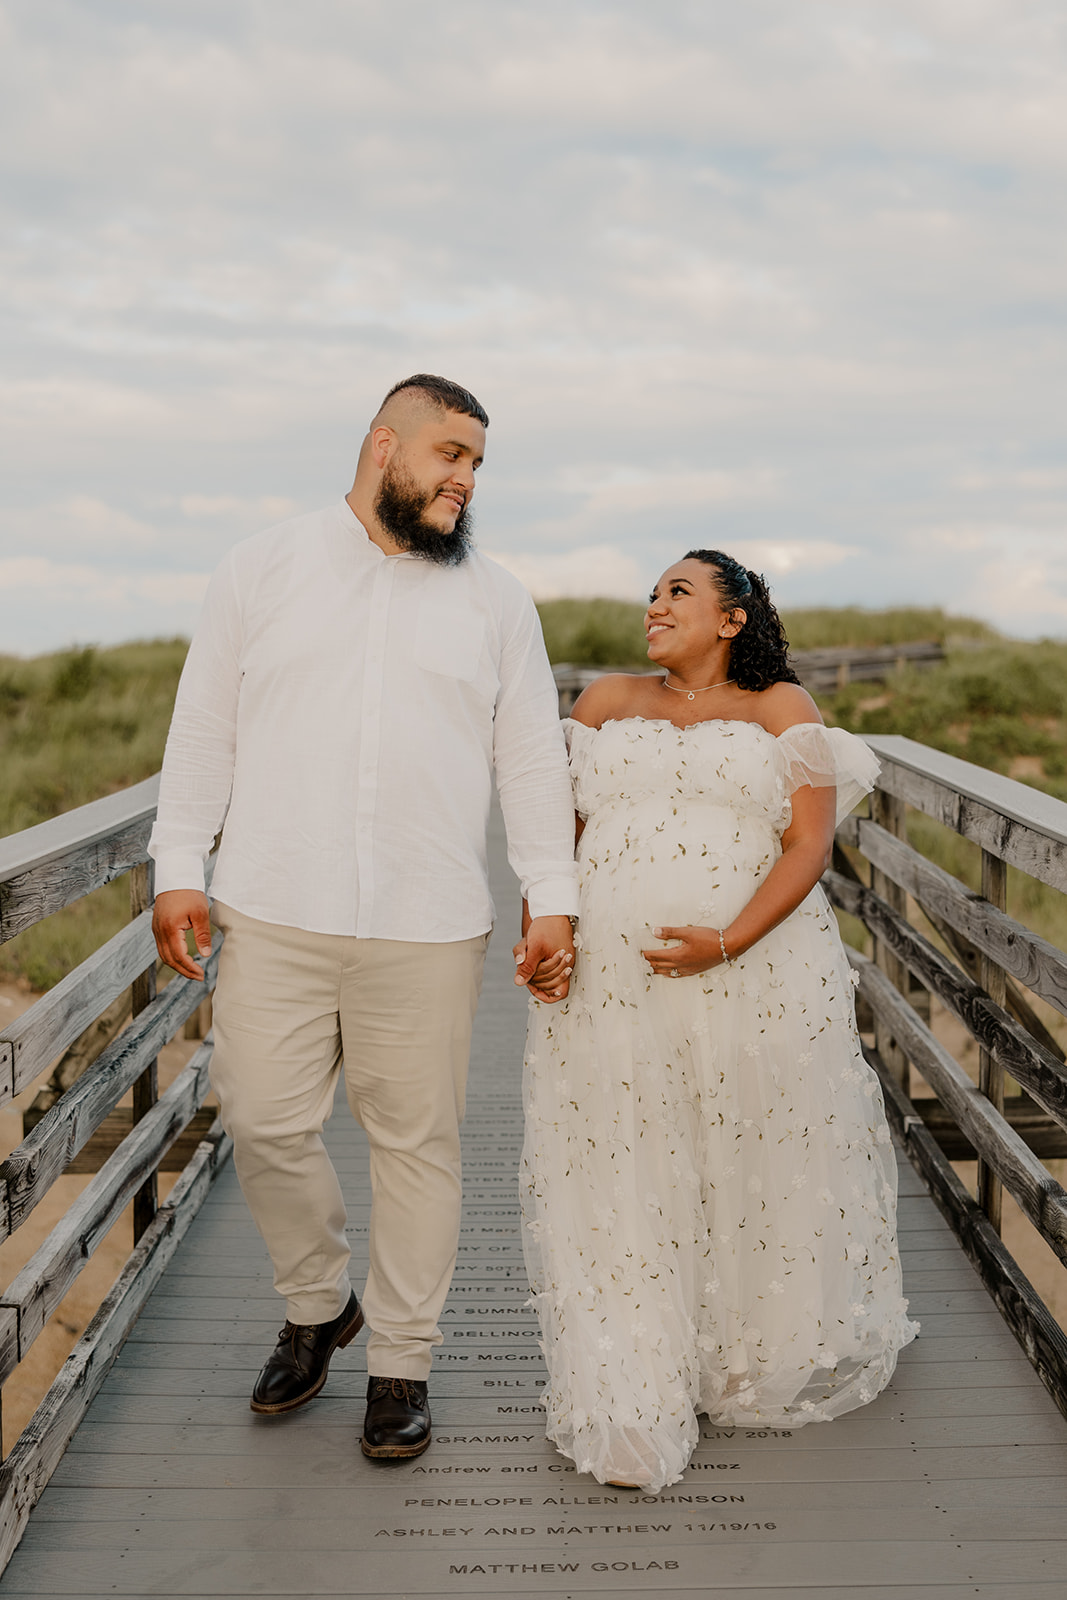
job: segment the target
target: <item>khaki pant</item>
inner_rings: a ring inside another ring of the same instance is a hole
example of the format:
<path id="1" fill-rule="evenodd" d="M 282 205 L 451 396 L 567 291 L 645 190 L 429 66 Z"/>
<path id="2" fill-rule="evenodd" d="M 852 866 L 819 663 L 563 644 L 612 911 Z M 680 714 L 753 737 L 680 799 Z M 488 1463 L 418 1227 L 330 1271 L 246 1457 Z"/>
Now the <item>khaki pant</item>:
<path id="1" fill-rule="evenodd" d="M 275 1284 L 294 1323 L 319 1323 L 336 1317 L 350 1295 L 345 1207 L 338 1178 L 321 1138 L 343 1064 L 349 1105 L 369 1138 L 372 1193 L 369 1273 L 362 1301 L 371 1333 L 367 1344 L 368 1375 L 426 1379 L 440 1333 L 437 1323 L 455 1265 L 461 1202 L 460 1124 L 463 1114 L 472 1025 L 489 936 L 440 944 L 374 940 L 312 933 L 259 921 L 216 902 L 212 918 L 225 933 L 214 1010 L 215 1045 L 211 1074 L 244 1196 L 272 1258 Z"/>

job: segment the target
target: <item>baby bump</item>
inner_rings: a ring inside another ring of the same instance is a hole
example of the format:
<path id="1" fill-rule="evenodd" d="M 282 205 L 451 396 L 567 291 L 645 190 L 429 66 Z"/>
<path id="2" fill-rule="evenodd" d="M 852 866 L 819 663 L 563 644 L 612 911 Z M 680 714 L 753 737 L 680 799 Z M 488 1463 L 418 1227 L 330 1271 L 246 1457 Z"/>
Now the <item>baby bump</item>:
<path id="1" fill-rule="evenodd" d="M 738 914 L 781 852 L 778 837 L 764 818 L 747 818 L 723 807 L 685 803 L 666 805 L 658 799 L 597 812 L 585 827 L 579 854 L 584 932 L 646 938 L 657 925 L 727 926 Z"/>

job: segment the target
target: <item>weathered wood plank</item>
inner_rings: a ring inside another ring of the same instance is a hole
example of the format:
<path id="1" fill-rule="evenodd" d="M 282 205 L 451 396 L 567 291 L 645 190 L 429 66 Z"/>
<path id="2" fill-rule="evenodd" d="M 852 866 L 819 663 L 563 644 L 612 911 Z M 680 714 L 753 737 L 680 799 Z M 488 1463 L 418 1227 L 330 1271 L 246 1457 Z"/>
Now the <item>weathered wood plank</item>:
<path id="1" fill-rule="evenodd" d="M 214 1138 L 203 1143 L 130 1258 L 0 1470 L 0 1572 L 6 1565 L 24 1530 L 31 1511 L 63 1455 L 92 1398 L 96 1395 L 141 1309 L 184 1236 L 222 1164 L 228 1159 L 233 1144 L 218 1129 Z"/>
<path id="2" fill-rule="evenodd" d="M 17 1310 L 13 1308 L 0 1307 L 0 1373 L 7 1375 L 18 1361 L 18 1317 Z"/>
<path id="3" fill-rule="evenodd" d="M 885 1070 L 873 1052 L 864 1052 L 881 1079 L 888 1113 L 917 1168 L 926 1178 L 932 1197 L 950 1223 L 1013 1334 L 1060 1409 L 1067 1415 L 1067 1336 L 966 1189 L 915 1112 L 913 1104 Z"/>
<path id="4" fill-rule="evenodd" d="M 875 1016 L 875 1044 L 886 1067 L 902 1084 L 907 1081 L 908 1064 L 906 1056 L 885 1017 Z M 888 833 L 903 835 L 905 831 L 905 806 L 899 799 L 878 786 L 870 797 L 871 815 Z M 891 946 L 875 934 L 873 941 L 874 960 L 892 986 L 906 994 L 909 988 L 908 972 Z M 871 869 L 871 889 L 902 916 L 906 909 L 906 894 L 875 867 Z"/>
<path id="5" fill-rule="evenodd" d="M 125 1141 L 90 1182 L 0 1297 L 0 1307 L 16 1311 L 18 1318 L 18 1361 L 22 1360 L 71 1285 L 149 1173 L 155 1170 L 162 1153 L 178 1137 L 208 1092 L 212 1043 L 205 1042 L 156 1105 L 135 1125 Z M 0 1383 L 9 1375 L 11 1368 L 0 1367 Z"/>
<path id="6" fill-rule="evenodd" d="M 145 861 L 158 796 L 159 776 L 0 841 L 0 943 Z"/>
<path id="7" fill-rule="evenodd" d="M 203 1001 L 205 990 L 214 987 L 221 936 L 217 934 L 211 956 L 205 963 L 205 983 L 176 977 L 49 1111 L 0 1167 L 0 1195 L 5 1203 L 2 1219 L 3 1237 L 18 1227 L 86 1143 L 144 1067 L 173 1036 Z"/>
<path id="8" fill-rule="evenodd" d="M 1003 1196 L 1003 1187 L 997 1172 L 980 1152 L 977 1170 L 977 1200 L 997 1233 L 1001 1232 Z M 1004 862 L 983 848 L 981 855 L 981 884 L 983 897 L 996 909 L 1006 913 L 1007 868 Z M 997 1112 L 1003 1114 L 1005 1083 L 1003 1067 L 984 1045 L 979 1054 L 979 1086 Z M 990 956 L 983 954 L 980 959 L 979 982 L 993 1004 L 1003 1007 L 1005 1003 L 1007 978 L 1003 969 Z"/>
<path id="9" fill-rule="evenodd" d="M 715 1542 L 711 1559 L 707 1544 L 695 1542 L 640 1559 L 619 1560 L 611 1541 L 613 1530 L 566 1545 L 561 1538 L 525 1541 L 520 1551 L 501 1549 L 501 1539 L 476 1554 L 461 1550 L 406 1550 L 401 1563 L 387 1550 L 367 1550 L 357 1563 L 339 1562 L 331 1552 L 310 1549 L 217 1551 L 188 1548 L 179 1564 L 167 1553 L 134 1547 L 118 1565 L 112 1553 L 83 1552 L 74 1571 L 66 1555 L 38 1553 L 33 1563 L 44 1585 L 62 1580 L 73 1595 L 94 1591 L 141 1596 L 160 1593 L 164 1586 L 183 1595 L 297 1594 L 372 1597 L 419 1595 L 461 1579 L 495 1578 L 517 1593 L 545 1593 L 549 1573 L 567 1593 L 628 1593 L 634 1576 L 663 1592 L 707 1593 L 710 1573 L 721 1592 L 736 1594 L 758 1584 L 831 1591 L 838 1587 L 862 1595 L 872 1573 L 900 1584 L 970 1584 L 972 1596 L 977 1579 L 1018 1582 L 1024 1550 L 1013 1540 L 910 1541 L 903 1535 L 880 1541 L 847 1541 L 829 1545 L 818 1540 Z M 1064 1542 L 1056 1538 L 1031 1541 L 1024 1551 L 1028 1568 L 1058 1577 L 1062 1573 Z"/>
<path id="10" fill-rule="evenodd" d="M 1005 1099 L 1003 1113 L 1005 1119 L 1033 1153 L 1044 1161 L 1067 1158 L 1067 1131 L 1032 1103 L 1027 1095 L 1013 1095 Z M 945 1107 L 932 1096 L 915 1098 L 914 1104 L 944 1153 L 954 1162 L 976 1160 L 977 1152 Z"/>
<path id="11" fill-rule="evenodd" d="M 849 1600 L 1063 1600 L 1061 1583 L 1054 1579 L 1050 1584 L 1017 1579 L 960 1583 L 877 1585 L 849 1591 Z M 798 1589 L 791 1583 L 773 1587 L 741 1585 L 739 1580 L 729 1579 L 727 1588 L 718 1584 L 714 1559 L 708 1561 L 705 1579 L 696 1588 L 674 1586 L 672 1593 L 703 1600 L 717 1593 L 734 1600 L 743 1592 L 744 1600 L 794 1600 Z M 626 1584 L 626 1600 L 663 1600 L 663 1585 L 650 1589 Z M 512 1600 L 515 1588 L 478 1587 L 479 1600 Z M 449 1591 L 418 1589 L 418 1600 L 457 1600 L 454 1586 Z M 271 1600 L 306 1600 L 306 1591 L 270 1589 Z M 40 1592 L 5 1588 L 5 1600 L 41 1600 Z M 79 1600 L 114 1600 L 114 1588 L 101 1591 L 79 1591 Z M 186 1600 L 185 1596 L 169 1589 L 153 1588 L 153 1600 Z M 572 1588 L 566 1574 L 572 1569 L 559 1566 L 559 1582 L 568 1582 L 567 1600 L 571 1600 Z M 543 1584 L 535 1591 L 543 1596 L 548 1592 Z M 505 1581 L 503 1571 L 492 1582 Z"/>
<path id="12" fill-rule="evenodd" d="M 75 1043 L 124 991 L 153 966 L 157 955 L 151 931 L 151 911 L 149 907 L 86 959 L 12 1023 L 0 1030 L 0 1105 L 35 1079 L 50 1062 Z M 206 864 L 205 881 L 210 885 L 216 859 L 213 855 Z"/>
<path id="13" fill-rule="evenodd" d="M 1056 1579 L 1050 1583 L 1016 1580 L 943 1584 L 874 1585 L 846 1591 L 850 1600 L 1063 1600 L 1061 1583 Z M 726 1588 L 718 1584 L 713 1557 L 707 1560 L 705 1580 L 696 1588 L 673 1586 L 672 1593 L 701 1600 L 717 1594 L 735 1600 L 743 1593 L 744 1600 L 796 1600 L 797 1588 L 787 1581 L 784 1587 L 749 1586 L 731 1578 Z M 665 1591 L 662 1585 L 650 1589 L 626 1584 L 626 1600 L 663 1600 Z M 479 1600 L 513 1600 L 514 1587 L 502 1590 L 494 1586 L 488 1589 L 478 1586 Z M 418 1600 L 456 1600 L 455 1587 L 447 1591 L 419 1589 Z M 40 1592 L 5 1588 L 5 1600 L 41 1600 Z M 114 1590 L 79 1592 L 79 1600 L 114 1600 Z M 271 1589 L 271 1600 L 306 1600 L 306 1593 Z M 152 1589 L 153 1600 L 186 1600 L 172 1590 Z M 559 1583 L 568 1582 L 566 1568 L 560 1567 Z M 493 1584 L 505 1581 L 505 1573 L 491 1580 Z M 536 1592 L 544 1596 L 548 1592 L 543 1583 Z M 572 1586 L 568 1583 L 567 1600 L 571 1600 Z M 649 1576 L 653 1578 L 660 1576 L 654 1571 Z"/>
<path id="14" fill-rule="evenodd" d="M 152 1164 L 132 1198 L 133 1242 L 137 1243 L 153 1220 L 158 1209 L 158 1179 L 155 1164 Z M 146 1062 L 132 1086 L 132 1115 L 135 1123 L 141 1122 L 158 1101 L 158 1058 L 154 1057 Z M 131 921 L 152 910 L 154 898 L 154 863 L 150 860 L 135 867 L 130 874 L 129 886 Z M 136 1018 L 150 1006 L 157 993 L 156 965 L 153 961 L 142 974 L 135 978 L 131 987 L 132 1014 Z"/>
<path id="15" fill-rule="evenodd" d="M 691 1491 L 722 1483 L 752 1484 L 865 1482 L 882 1484 L 888 1496 L 895 1491 L 887 1486 L 913 1481 L 921 1470 L 933 1480 L 960 1483 L 977 1480 L 1063 1475 L 1064 1447 L 1062 1441 L 1054 1445 L 974 1445 L 963 1451 L 950 1446 L 927 1447 L 918 1463 L 911 1446 L 879 1451 L 795 1451 L 769 1446 L 751 1455 L 742 1469 L 737 1454 L 728 1447 L 701 1447 L 685 1481 Z M 423 1495 L 448 1489 L 460 1493 L 491 1488 L 493 1492 L 515 1493 L 517 1480 L 553 1484 L 555 1493 L 593 1492 L 593 1483 L 568 1468 L 551 1446 L 543 1442 L 523 1452 L 529 1467 L 523 1475 L 514 1471 L 517 1461 L 500 1455 L 448 1460 L 453 1472 L 434 1473 L 429 1458 L 420 1467 L 405 1463 L 387 1469 L 406 1495 Z M 141 1457 L 130 1454 L 68 1452 L 59 1477 L 63 1486 L 138 1490 L 204 1487 L 205 1462 L 194 1455 Z M 245 1450 L 211 1457 L 210 1480 L 225 1487 L 284 1491 L 292 1486 L 293 1458 Z M 351 1426 L 345 1439 L 343 1429 L 334 1430 L 314 1457 L 317 1480 L 356 1490 L 380 1480 L 381 1468 L 365 1462 L 354 1449 Z M 719 1469 L 719 1462 L 738 1462 L 737 1468 Z M 287 1430 L 290 1418 L 277 1426 Z"/>
<path id="16" fill-rule="evenodd" d="M 10 1080 L 12 1095 L 20 1092 L 79 1037 L 110 1004 L 155 960 L 155 947 L 151 932 L 151 911 L 147 911 L 116 934 L 18 1018 L 0 1031 L 0 1104 L 11 1095 L 4 1095 L 2 1086 Z"/>
<path id="17" fill-rule="evenodd" d="M 925 911 L 930 910 L 1033 992 L 1067 1015 L 1067 956 L 1002 911 L 874 821 L 860 817 L 850 817 L 839 831 L 839 836 L 859 850 L 881 872 L 914 898 Z"/>
<path id="18" fill-rule="evenodd" d="M 859 976 L 859 986 L 877 1016 L 883 1020 L 970 1142 L 996 1173 L 1055 1252 L 1067 1265 L 1067 1193 L 942 1044 L 938 1041 L 876 965 L 857 951 L 849 950 L 849 960 Z M 912 1115 L 916 1114 L 914 1103 L 910 1102 Z"/>
<path id="19" fill-rule="evenodd" d="M 769 1441 L 758 1436 L 760 1429 L 719 1428 L 702 1417 L 698 1461 L 726 1447 L 748 1467 L 764 1459 L 768 1451 L 781 1451 L 783 1460 L 803 1454 L 811 1459 L 868 1450 L 873 1458 L 915 1449 L 1019 1447 L 1066 1447 L 1063 1419 L 1049 1406 L 1036 1415 L 911 1417 L 903 1424 L 893 1416 L 879 1420 L 856 1419 L 841 1428 L 813 1425 Z M 242 1449 L 240 1438 L 264 1460 L 291 1460 L 294 1452 L 320 1446 L 324 1460 L 351 1448 L 353 1418 L 350 1404 L 326 1416 L 317 1408 L 294 1413 L 281 1428 L 250 1419 L 243 1427 L 201 1420 L 188 1424 L 97 1423 L 92 1417 L 83 1422 L 69 1448 L 70 1457 L 83 1453 L 177 1460 L 184 1456 L 197 1456 L 204 1461 Z M 516 1448 L 551 1461 L 555 1451 L 545 1442 L 543 1413 L 539 1407 L 530 1414 L 487 1423 L 450 1426 L 444 1419 L 434 1424 L 434 1440 L 454 1461 L 514 1459 Z M 835 1471 L 830 1464 L 811 1469 L 826 1474 Z M 238 1403 L 242 1422 L 248 1413 L 247 1403 Z"/>
<path id="20" fill-rule="evenodd" d="M 303 1527 L 306 1522 L 331 1521 L 342 1527 L 353 1518 L 352 1490 L 325 1483 L 311 1487 L 295 1482 L 289 1486 L 289 1498 L 242 1487 L 221 1495 L 215 1485 L 176 1489 L 162 1497 L 150 1490 L 133 1489 L 120 1497 L 107 1488 L 65 1488 L 54 1481 L 32 1518 L 33 1544 L 45 1547 L 43 1530 L 58 1523 L 74 1539 L 77 1528 L 147 1520 L 195 1525 L 238 1519 L 252 1521 L 276 1520 L 284 1527 Z M 890 1509 L 903 1519 L 913 1510 L 939 1509 L 993 1513 L 1021 1509 L 1063 1511 L 1064 1476 L 932 1482 L 919 1478 L 895 1484 L 892 1508 L 887 1507 L 884 1488 L 875 1483 L 844 1480 L 834 1493 L 837 1511 Z M 667 1509 L 670 1516 L 699 1519 L 713 1502 L 707 1485 L 681 1483 L 656 1495 L 629 1493 L 594 1484 L 581 1485 L 582 1511 Z M 509 1503 L 471 1508 L 470 1495 L 439 1485 L 421 1496 L 401 1496 L 399 1509 L 409 1512 L 502 1511 L 521 1503 L 554 1513 L 549 1485 L 526 1486 L 520 1496 L 500 1498 Z M 752 1515 L 825 1510 L 826 1487 L 802 1481 L 749 1487 L 744 1503 Z M 362 1485 L 358 1505 L 364 1514 L 386 1518 L 398 1509 L 398 1495 L 389 1481 Z M 33 1547 L 27 1538 L 23 1552 Z"/>
<path id="21" fill-rule="evenodd" d="M 878 786 L 984 847 L 1001 859 L 1055 888 L 1067 890 L 1067 804 L 1021 783 L 900 736 L 880 735 L 865 739 L 883 763 Z"/>
<path id="22" fill-rule="evenodd" d="M 0 883 L 22 876 L 52 862 L 63 859 L 72 852 L 121 832 L 128 827 L 153 820 L 158 799 L 160 774 L 1 840 L 0 841 Z"/>
<path id="23" fill-rule="evenodd" d="M 65 1170 L 65 1175 L 90 1175 L 97 1172 L 129 1134 L 133 1125 L 132 1108 L 119 1106 L 109 1113 L 88 1142 Z M 194 1154 L 199 1143 L 207 1136 L 215 1115 L 214 1108 L 205 1108 L 194 1115 L 186 1127 L 162 1155 L 157 1170 L 162 1173 L 182 1171 Z"/>
<path id="24" fill-rule="evenodd" d="M 833 903 L 859 918 L 896 952 L 905 965 L 955 1013 L 978 1041 L 1017 1082 L 1062 1125 L 1067 1127 L 1067 1066 L 1034 1040 L 968 976 L 947 960 L 935 947 L 875 893 L 830 870 L 822 880 Z"/>

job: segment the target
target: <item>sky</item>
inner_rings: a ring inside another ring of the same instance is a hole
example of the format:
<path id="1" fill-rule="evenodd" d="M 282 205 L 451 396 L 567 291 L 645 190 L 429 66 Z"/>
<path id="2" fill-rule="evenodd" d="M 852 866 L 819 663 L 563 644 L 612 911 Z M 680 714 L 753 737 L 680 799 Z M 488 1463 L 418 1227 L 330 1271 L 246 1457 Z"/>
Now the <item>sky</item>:
<path id="1" fill-rule="evenodd" d="M 725 549 L 766 573 L 781 606 L 921 604 L 981 617 L 1017 637 L 1067 636 L 1067 202 L 1067 8 L 1034 0 L 656 0 L 376 0 L 0 0 L 0 204 L 4 293 L 0 297 L 0 653 L 31 654 L 78 644 L 189 634 L 209 572 L 233 542 L 348 491 L 360 441 L 384 391 L 412 371 L 441 372 L 475 391 L 492 418 L 474 506 L 478 545 L 520 575 L 534 594 L 638 597 L 691 545 Z"/>

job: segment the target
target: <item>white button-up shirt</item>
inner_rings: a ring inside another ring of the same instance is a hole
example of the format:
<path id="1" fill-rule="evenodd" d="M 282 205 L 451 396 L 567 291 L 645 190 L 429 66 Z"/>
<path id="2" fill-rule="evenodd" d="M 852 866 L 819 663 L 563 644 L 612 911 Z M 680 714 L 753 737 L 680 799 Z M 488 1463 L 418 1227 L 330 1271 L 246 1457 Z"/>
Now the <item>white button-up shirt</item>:
<path id="1" fill-rule="evenodd" d="M 156 891 L 204 887 L 203 863 L 225 818 L 212 896 L 257 919 L 317 932 L 439 943 L 476 936 L 491 927 L 494 913 L 487 880 L 486 831 L 494 769 L 508 836 L 508 855 L 534 916 L 578 912 L 573 805 L 556 692 L 534 605 L 517 580 L 477 552 L 452 568 L 410 554 L 386 555 L 370 538 L 345 501 L 319 512 L 294 519 L 234 547 L 212 579 L 180 683 L 165 755 L 157 819 L 149 847 L 156 864 Z"/>

